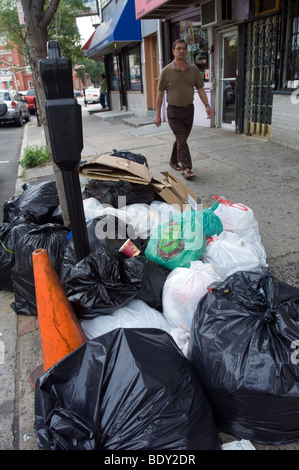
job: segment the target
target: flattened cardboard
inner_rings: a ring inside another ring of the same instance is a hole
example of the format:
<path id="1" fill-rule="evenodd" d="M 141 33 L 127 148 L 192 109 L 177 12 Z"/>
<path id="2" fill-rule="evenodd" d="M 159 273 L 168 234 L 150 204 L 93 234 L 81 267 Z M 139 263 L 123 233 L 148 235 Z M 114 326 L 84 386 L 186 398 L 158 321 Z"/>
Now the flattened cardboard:
<path id="1" fill-rule="evenodd" d="M 160 181 L 156 179 L 152 178 L 151 184 L 154 188 L 156 192 L 163 200 L 169 204 L 173 205 L 177 205 L 180 210 L 182 211 L 187 208 L 195 209 L 197 204 L 201 204 L 206 207 L 206 206 L 203 202 L 199 200 L 198 196 L 175 176 L 170 172 L 161 172 L 164 178 Z"/>
<path id="2" fill-rule="evenodd" d="M 151 175 L 149 169 L 145 166 L 127 159 L 109 155 L 110 154 L 105 154 L 101 155 L 97 155 L 87 162 L 79 166 L 79 174 L 87 178 L 102 180 L 116 181 L 121 180 L 127 181 L 132 183 L 149 184 L 151 180 Z"/>

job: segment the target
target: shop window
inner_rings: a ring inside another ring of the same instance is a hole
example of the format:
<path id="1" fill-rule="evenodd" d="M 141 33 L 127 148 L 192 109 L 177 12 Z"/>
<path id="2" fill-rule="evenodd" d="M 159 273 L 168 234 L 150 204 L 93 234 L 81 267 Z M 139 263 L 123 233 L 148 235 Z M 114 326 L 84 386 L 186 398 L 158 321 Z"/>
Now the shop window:
<path id="1" fill-rule="evenodd" d="M 177 22 L 172 25 L 172 33 L 173 41 L 178 38 L 181 38 L 185 40 L 187 44 L 187 55 L 186 60 L 197 65 L 203 77 L 204 81 L 209 81 L 209 64 L 208 41 L 208 29 L 202 29 L 200 19 L 196 20 L 193 20 L 182 20 Z"/>
<path id="2" fill-rule="evenodd" d="M 128 90 L 133 91 L 141 91 L 141 71 L 140 50 L 140 46 L 138 45 L 128 49 L 127 61 L 128 81 Z"/>
<path id="3" fill-rule="evenodd" d="M 110 72 L 111 80 L 110 87 L 111 91 L 118 91 L 119 89 L 119 66 L 118 57 L 117 55 L 113 55 L 111 56 L 110 57 Z"/>
<path id="4" fill-rule="evenodd" d="M 279 9 L 280 0 L 255 0 L 255 16 L 257 16 L 265 13 L 269 13 L 275 11 Z"/>
<path id="5" fill-rule="evenodd" d="M 286 2 L 286 7 L 284 12 L 285 32 L 286 30 L 283 47 L 284 52 L 282 55 L 282 73 L 281 88 L 288 89 L 295 89 L 299 88 L 299 0 L 294 1 L 290 0 Z"/>

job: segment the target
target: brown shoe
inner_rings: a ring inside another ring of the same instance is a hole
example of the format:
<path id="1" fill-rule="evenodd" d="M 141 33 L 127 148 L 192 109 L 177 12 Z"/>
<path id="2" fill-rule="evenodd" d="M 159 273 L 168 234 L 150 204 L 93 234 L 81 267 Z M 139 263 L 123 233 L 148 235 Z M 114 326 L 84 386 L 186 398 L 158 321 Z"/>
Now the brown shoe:
<path id="1" fill-rule="evenodd" d="M 174 164 L 170 162 L 170 166 L 177 171 L 181 171 L 182 169 L 182 167 L 178 164 Z"/>
<path id="2" fill-rule="evenodd" d="M 182 173 L 183 177 L 186 179 L 190 179 L 196 176 L 191 170 L 187 170 L 187 171 Z"/>

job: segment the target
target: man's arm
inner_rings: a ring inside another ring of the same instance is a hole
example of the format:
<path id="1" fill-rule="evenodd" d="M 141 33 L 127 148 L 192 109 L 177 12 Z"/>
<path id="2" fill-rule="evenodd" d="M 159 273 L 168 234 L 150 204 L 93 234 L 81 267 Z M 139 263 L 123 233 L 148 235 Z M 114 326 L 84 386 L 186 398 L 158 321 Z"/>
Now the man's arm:
<path id="1" fill-rule="evenodd" d="M 160 127 L 161 125 L 161 109 L 163 101 L 164 92 L 158 90 L 156 100 L 156 115 L 154 119 L 154 122 L 157 127 Z"/>
<path id="2" fill-rule="evenodd" d="M 206 109 L 207 117 L 207 119 L 211 119 L 213 114 L 212 110 L 209 104 L 207 96 L 204 88 L 199 88 L 201 89 L 197 89 L 198 93 L 199 96 L 202 102 Z"/>

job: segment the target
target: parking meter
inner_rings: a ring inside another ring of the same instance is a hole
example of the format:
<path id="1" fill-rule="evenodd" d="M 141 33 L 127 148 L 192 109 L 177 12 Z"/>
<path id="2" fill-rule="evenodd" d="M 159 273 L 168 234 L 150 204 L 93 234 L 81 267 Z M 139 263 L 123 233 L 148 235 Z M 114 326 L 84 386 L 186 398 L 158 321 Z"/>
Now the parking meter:
<path id="1" fill-rule="evenodd" d="M 81 158 L 81 152 L 83 148 L 82 117 L 81 108 L 74 97 L 72 73 L 72 67 L 70 59 L 61 57 L 59 43 L 56 41 L 48 41 L 47 46 L 48 58 L 39 60 L 39 68 L 46 98 L 45 106 L 52 150 L 53 158 L 54 161 L 62 173 L 66 199 L 69 213 L 71 227 L 75 250 L 79 261 L 89 254 L 90 251 L 84 213 L 81 189 L 78 170 Z"/>

